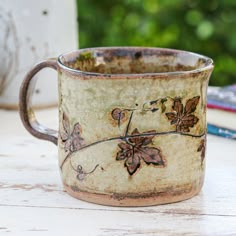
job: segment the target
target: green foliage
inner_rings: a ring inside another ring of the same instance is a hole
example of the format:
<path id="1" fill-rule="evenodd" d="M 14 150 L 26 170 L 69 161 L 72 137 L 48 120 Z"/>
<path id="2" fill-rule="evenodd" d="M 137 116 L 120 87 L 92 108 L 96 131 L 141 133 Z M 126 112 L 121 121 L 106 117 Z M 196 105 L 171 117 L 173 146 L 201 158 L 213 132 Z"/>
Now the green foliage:
<path id="1" fill-rule="evenodd" d="M 211 81 L 211 85 L 222 85 L 236 83 L 236 0 L 136 0 L 78 0 L 79 22 L 79 31 L 80 47 L 111 46 L 141 46 L 166 47 L 187 50 L 204 54 L 214 59 L 215 65 L 215 69 Z"/>

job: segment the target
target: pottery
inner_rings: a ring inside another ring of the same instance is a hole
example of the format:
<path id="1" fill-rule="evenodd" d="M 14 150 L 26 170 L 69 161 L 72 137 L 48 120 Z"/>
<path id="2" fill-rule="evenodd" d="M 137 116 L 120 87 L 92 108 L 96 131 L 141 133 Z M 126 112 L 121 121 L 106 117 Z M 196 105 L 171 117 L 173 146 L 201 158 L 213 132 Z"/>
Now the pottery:
<path id="1" fill-rule="evenodd" d="M 66 191 L 74 197 L 87 201 L 101 204 L 119 206 L 144 206 L 175 202 L 190 198 L 199 193 L 203 184 L 205 167 L 206 131 L 206 95 L 209 78 L 213 69 L 213 62 L 210 58 L 190 52 L 171 49 L 132 47 L 108 47 L 84 49 L 60 55 L 57 60 L 47 60 L 38 64 L 30 70 L 22 85 L 20 95 L 20 113 L 22 121 L 28 131 L 37 138 L 48 140 L 58 145 L 59 161 L 62 180 Z M 33 110 L 30 104 L 32 77 L 44 67 L 49 67 L 58 71 L 59 95 L 59 132 L 45 128 L 36 121 Z"/>
<path id="2" fill-rule="evenodd" d="M 18 96 L 20 85 L 27 71 L 38 61 L 50 57 L 54 57 L 63 51 L 68 51 L 77 48 L 78 43 L 77 28 L 76 4 L 75 0 L 42 0 L 38 1 L 24 0 L 17 1 L 13 0 L 1 0 L 0 3 L 0 88 L 0 108 L 17 109 L 18 103 Z M 55 89 L 57 85 L 56 73 L 48 70 L 42 72 L 39 76 L 45 78 L 36 84 L 36 88 L 34 92 L 34 107 L 45 107 L 52 106 L 57 104 L 57 90 Z"/>

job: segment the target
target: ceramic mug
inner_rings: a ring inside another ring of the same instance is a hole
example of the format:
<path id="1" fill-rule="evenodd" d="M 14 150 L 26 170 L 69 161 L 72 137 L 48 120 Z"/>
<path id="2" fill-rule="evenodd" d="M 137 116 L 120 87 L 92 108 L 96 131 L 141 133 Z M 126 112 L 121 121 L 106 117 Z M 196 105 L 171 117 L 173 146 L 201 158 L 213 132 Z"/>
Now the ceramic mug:
<path id="1" fill-rule="evenodd" d="M 44 61 L 35 66 L 27 75 L 22 85 L 20 93 L 20 114 L 24 125 L 29 132 L 38 138 L 48 140 L 59 146 L 59 162 L 63 183 L 67 192 L 76 198 L 100 204 L 120 206 L 141 206 L 175 202 L 187 199 L 199 193 L 204 180 L 206 137 L 206 95 L 209 78 L 213 68 L 213 62 L 210 58 L 190 52 L 171 49 L 132 47 L 110 47 L 85 49 L 63 54 L 56 60 L 50 60 Z M 38 123 L 30 106 L 32 77 L 39 71 L 47 66 L 58 71 L 59 97 L 59 132 L 45 128 Z"/>

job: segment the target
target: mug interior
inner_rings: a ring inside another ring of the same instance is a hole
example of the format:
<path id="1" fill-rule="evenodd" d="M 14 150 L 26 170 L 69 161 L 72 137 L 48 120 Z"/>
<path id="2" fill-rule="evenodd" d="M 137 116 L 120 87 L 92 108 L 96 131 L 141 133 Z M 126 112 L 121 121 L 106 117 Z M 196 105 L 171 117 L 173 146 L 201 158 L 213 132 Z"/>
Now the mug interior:
<path id="1" fill-rule="evenodd" d="M 110 47 L 105 48 L 92 48 L 84 49 L 64 54 L 59 57 L 59 62 L 63 67 L 71 70 L 90 73 L 115 74 L 129 74 L 152 73 L 180 72 L 197 70 L 205 68 L 213 63 L 211 59 L 207 57 L 194 53 L 171 49 L 152 48 L 130 47 L 120 47 L 116 48 Z"/>

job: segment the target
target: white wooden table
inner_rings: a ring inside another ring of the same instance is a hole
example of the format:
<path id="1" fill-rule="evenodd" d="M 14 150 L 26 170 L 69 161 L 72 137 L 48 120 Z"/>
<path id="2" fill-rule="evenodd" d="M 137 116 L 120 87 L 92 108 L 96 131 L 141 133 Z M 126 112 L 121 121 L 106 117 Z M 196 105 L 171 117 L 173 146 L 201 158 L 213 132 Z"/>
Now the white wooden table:
<path id="1" fill-rule="evenodd" d="M 236 235 L 236 141 L 221 138 L 208 135 L 207 164 L 206 177 L 204 187 L 199 195 L 189 200 L 177 203 L 151 207 L 128 208 L 108 207 L 84 202 L 73 198 L 66 194 L 61 183 L 57 160 L 57 148 L 53 144 L 36 139 L 26 132 L 22 126 L 17 112 L 0 110 L 0 235 L 21 235 L 25 236 L 30 235 L 83 235 L 117 236 L 142 235 L 166 235 L 170 236 L 177 235 L 183 236 L 188 235 L 220 236 L 224 235 L 231 236 Z M 56 109 L 51 109 L 38 112 L 39 120 L 51 127 L 57 127 L 56 121 L 57 113 Z"/>

